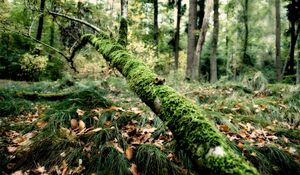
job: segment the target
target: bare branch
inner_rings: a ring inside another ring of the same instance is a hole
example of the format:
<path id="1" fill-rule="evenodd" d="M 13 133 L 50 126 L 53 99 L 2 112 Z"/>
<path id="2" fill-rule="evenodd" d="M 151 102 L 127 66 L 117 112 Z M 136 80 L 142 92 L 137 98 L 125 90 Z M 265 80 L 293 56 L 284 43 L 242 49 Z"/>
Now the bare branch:
<path id="1" fill-rule="evenodd" d="M 49 14 L 57 16 L 64 17 L 64 18 L 72 20 L 83 24 L 86 25 L 86 26 L 91 28 L 97 32 L 100 33 L 101 31 L 99 28 L 94 25 L 87 22 L 83 20 L 73 17 L 63 14 L 51 11 L 48 11 Z"/>

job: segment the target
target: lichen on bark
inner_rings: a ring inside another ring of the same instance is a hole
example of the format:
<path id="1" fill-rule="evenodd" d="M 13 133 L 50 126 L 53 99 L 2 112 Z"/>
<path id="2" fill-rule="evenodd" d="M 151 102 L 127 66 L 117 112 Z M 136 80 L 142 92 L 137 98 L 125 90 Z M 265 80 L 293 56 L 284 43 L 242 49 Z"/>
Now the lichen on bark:
<path id="1" fill-rule="evenodd" d="M 87 35 L 82 38 L 90 42 L 100 53 L 109 62 L 125 76 L 131 89 L 156 113 L 173 132 L 178 148 L 182 149 L 192 154 L 192 156 L 196 163 L 206 169 L 212 174 L 258 174 L 257 170 L 243 158 L 235 154 L 233 150 L 226 144 L 224 135 L 219 132 L 214 125 L 200 108 L 168 86 L 161 84 L 157 84 L 157 75 L 135 57 L 129 54 L 121 44 L 115 43 L 104 37 L 97 37 L 93 35 Z"/>

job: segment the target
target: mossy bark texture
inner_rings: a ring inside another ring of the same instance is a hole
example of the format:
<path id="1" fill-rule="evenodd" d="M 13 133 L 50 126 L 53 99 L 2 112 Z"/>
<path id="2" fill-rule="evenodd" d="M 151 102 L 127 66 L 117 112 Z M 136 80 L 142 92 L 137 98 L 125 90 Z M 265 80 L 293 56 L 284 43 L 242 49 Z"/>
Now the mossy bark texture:
<path id="1" fill-rule="evenodd" d="M 238 174 L 242 175 L 253 174 L 258 174 L 257 170 L 240 156 L 236 155 L 232 149 L 225 143 L 225 138 L 208 119 L 200 108 L 168 86 L 164 85 L 153 71 L 151 71 L 148 67 L 133 56 L 129 54 L 123 46 L 113 42 L 109 39 L 93 36 L 95 35 L 85 35 L 83 38 L 83 42 L 88 42 L 94 46 L 103 56 L 103 57 L 122 73 L 126 78 L 132 90 L 159 116 L 172 131 L 179 147 L 192 154 L 193 158 L 197 163 L 209 171 L 210 174 Z"/>

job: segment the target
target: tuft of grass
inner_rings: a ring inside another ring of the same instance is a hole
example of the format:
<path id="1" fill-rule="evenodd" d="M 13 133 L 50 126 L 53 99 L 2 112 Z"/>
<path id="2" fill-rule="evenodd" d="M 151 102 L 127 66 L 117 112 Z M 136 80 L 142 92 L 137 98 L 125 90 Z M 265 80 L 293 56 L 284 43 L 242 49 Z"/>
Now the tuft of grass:
<path id="1" fill-rule="evenodd" d="M 300 166 L 291 155 L 288 154 L 284 151 L 274 146 L 270 145 L 267 145 L 263 147 L 254 147 L 248 146 L 247 149 L 248 154 L 245 154 L 248 160 L 252 162 L 257 169 L 262 173 L 260 174 L 271 175 L 278 175 L 285 174 L 290 175 L 299 174 L 300 172 Z"/>
<path id="2" fill-rule="evenodd" d="M 96 172 L 98 174 L 114 174 L 127 175 L 131 174 L 129 170 L 129 162 L 122 153 L 118 152 L 114 147 L 107 145 L 101 145 L 98 150 L 101 153 L 93 156 L 98 156 L 93 158 L 98 160 L 93 164 L 93 168 Z"/>
<path id="3" fill-rule="evenodd" d="M 17 98 L 13 98 L 11 93 L 7 91 L 0 89 L 0 117 L 15 116 L 27 113 L 28 112 L 34 112 L 33 105 L 31 102 L 23 99 Z"/>
<path id="4" fill-rule="evenodd" d="M 167 155 L 154 145 L 146 144 L 142 144 L 144 145 L 140 145 L 136 152 L 135 161 L 137 165 L 139 172 L 144 175 L 159 175 L 176 174 L 180 174 L 180 172 L 176 171 L 176 166 L 171 162 L 167 159 Z"/>

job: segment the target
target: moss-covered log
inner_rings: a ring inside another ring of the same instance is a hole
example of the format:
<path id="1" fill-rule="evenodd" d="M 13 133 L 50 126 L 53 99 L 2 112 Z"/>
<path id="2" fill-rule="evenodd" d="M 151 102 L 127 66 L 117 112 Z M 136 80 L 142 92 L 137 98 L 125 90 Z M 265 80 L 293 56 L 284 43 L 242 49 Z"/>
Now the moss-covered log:
<path id="1" fill-rule="evenodd" d="M 18 92 L 15 94 L 18 98 L 19 97 L 31 100 L 45 99 L 48 100 L 59 100 L 64 99 L 72 95 L 75 92 L 61 93 L 30 93 L 22 92 Z"/>
<path id="2" fill-rule="evenodd" d="M 192 155 L 199 167 L 204 167 L 211 174 L 238 174 L 242 175 L 251 174 L 258 174 L 257 170 L 243 158 L 235 154 L 233 150 L 225 143 L 225 136 L 218 131 L 212 122 L 210 122 L 205 114 L 200 108 L 168 86 L 164 85 L 162 81 L 144 64 L 128 53 L 122 45 L 113 42 L 109 39 L 93 36 L 95 35 L 87 35 L 83 37 L 83 41 L 87 41 L 95 47 L 103 56 L 107 60 L 125 76 L 131 88 L 165 123 L 172 131 L 179 148 L 183 149 Z"/>

